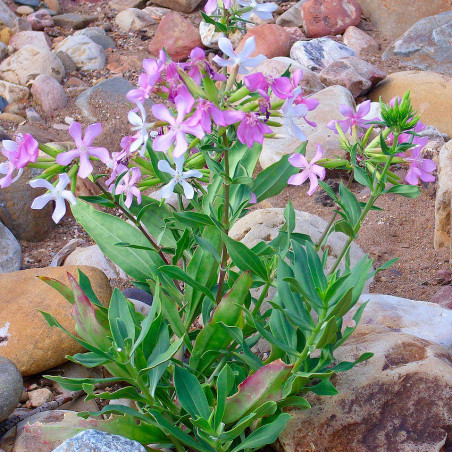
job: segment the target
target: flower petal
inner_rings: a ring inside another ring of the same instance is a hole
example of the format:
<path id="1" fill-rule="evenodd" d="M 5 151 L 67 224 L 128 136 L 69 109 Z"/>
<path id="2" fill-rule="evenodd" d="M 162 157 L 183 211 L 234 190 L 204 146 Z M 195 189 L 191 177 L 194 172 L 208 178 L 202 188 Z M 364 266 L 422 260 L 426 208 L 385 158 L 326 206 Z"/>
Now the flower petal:
<path id="1" fill-rule="evenodd" d="M 102 130 L 102 126 L 101 123 L 96 123 L 90 125 L 86 128 L 85 135 L 83 139 L 85 146 L 90 146 L 96 137 L 101 134 Z"/>
<path id="2" fill-rule="evenodd" d="M 54 196 L 50 193 L 46 193 L 42 195 L 35 198 L 32 203 L 31 208 L 34 209 L 41 209 L 45 207 L 48 203 L 54 199 Z"/>

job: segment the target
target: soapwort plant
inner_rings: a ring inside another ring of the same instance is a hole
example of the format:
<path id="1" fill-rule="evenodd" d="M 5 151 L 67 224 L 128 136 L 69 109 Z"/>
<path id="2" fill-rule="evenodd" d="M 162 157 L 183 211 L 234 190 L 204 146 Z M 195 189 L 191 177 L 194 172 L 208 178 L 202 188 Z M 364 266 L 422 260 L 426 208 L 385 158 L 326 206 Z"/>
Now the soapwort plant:
<path id="1" fill-rule="evenodd" d="M 27 165 L 44 171 L 31 185 L 51 190 L 31 207 L 39 208 L 52 199 L 58 205 L 55 220 L 61 219 L 68 199 L 74 216 L 105 254 L 126 272 L 135 286 L 154 295 L 147 315 L 135 311 L 133 303 L 115 288 L 108 307 L 101 304 L 84 274 L 68 275 L 70 286 L 48 278 L 40 278 L 60 292 L 71 304 L 76 334 L 65 329 L 50 313 L 42 313 L 50 325 L 61 328 L 88 351 L 67 358 L 86 367 L 103 366 L 111 376 L 102 379 L 50 377 L 68 390 L 84 390 L 88 397 L 112 401 L 99 412 L 82 414 L 93 418 L 109 414 L 109 418 L 92 421 L 96 428 L 120 434 L 147 445 L 202 452 L 253 451 L 276 441 L 290 418 L 287 408 L 309 409 L 306 392 L 329 396 L 338 393 L 330 379 L 371 356 L 365 353 L 354 362 L 338 362 L 333 355 L 356 328 L 366 303 L 354 311 L 355 327 L 343 326 L 343 318 L 356 304 L 368 279 L 394 262 L 374 270 L 367 255 L 351 267 L 349 247 L 358 234 L 363 221 L 380 196 L 390 193 L 413 198 L 419 194 L 418 180 L 431 181 L 434 164 L 420 155 L 424 140 L 418 135 L 423 127 L 411 106 L 409 93 L 387 105 L 381 103 L 381 117 L 365 121 L 369 104 L 363 103 L 356 114 L 349 107 L 340 109 L 346 119 L 336 118 L 331 125 L 340 139 L 343 157 L 326 157 L 319 144 L 313 157 L 303 141 L 293 156 L 287 156 L 255 175 L 264 139 L 277 139 L 282 133 L 304 140 L 300 120 L 314 126 L 308 115 L 319 103 L 302 95 L 300 70 L 275 79 L 246 72 L 264 57 L 251 57 L 255 43 L 250 38 L 240 54 L 224 36 L 219 44 L 225 56 L 216 58 L 220 71 L 209 63 L 201 49 L 195 49 L 187 63 L 175 63 L 162 51 L 158 60 L 145 60 L 137 88 L 128 94 L 134 108 L 129 116 L 134 134 L 122 139 L 120 153 L 91 145 L 101 130 L 101 124 L 90 125 L 84 133 L 76 121 L 69 127 L 76 146 L 70 150 L 39 144 L 40 156 L 34 139 L 26 134 L 4 144 L 3 154 L 8 160 L 0 185 L 13 184 L 13 174 Z M 290 201 L 284 211 L 285 224 L 275 239 L 249 247 L 229 236 L 230 228 L 255 204 L 280 193 L 289 185 L 300 185 L 309 179 L 311 196 L 320 185 L 336 204 L 336 210 L 318 243 L 308 235 L 295 232 L 295 212 Z M 327 238 L 334 231 L 346 234 L 345 246 L 333 263 L 328 264 Z M 100 195 L 74 198 L 72 194 L 77 176 L 90 179 L 99 187 Z M 327 171 L 333 168 L 349 175 L 336 194 L 323 180 Z M 350 189 L 352 181 L 370 189 L 367 202 L 359 202 Z M 393 164 L 411 165 L 405 183 L 391 170 Z M 261 338 L 268 344 L 268 354 L 256 353 L 254 347 Z M 144 194 L 152 187 L 159 189 L 160 201 Z M 97 383 L 108 383 L 116 389 L 103 392 L 96 389 Z M 163 101 L 148 108 L 149 96 L 160 97 Z M 221 16 L 229 27 L 227 5 L 224 1 Z M 133 407 L 113 403 L 116 399 L 133 400 Z M 68 437 L 76 431 L 68 427 L 64 432 Z M 42 436 L 52 436 L 51 429 L 44 429 Z"/>

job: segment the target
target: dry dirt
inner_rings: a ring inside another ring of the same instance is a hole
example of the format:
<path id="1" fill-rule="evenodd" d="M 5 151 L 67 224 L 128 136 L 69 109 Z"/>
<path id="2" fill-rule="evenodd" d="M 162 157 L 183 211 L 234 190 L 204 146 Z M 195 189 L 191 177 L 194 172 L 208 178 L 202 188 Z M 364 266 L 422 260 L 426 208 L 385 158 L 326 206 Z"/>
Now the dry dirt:
<path id="1" fill-rule="evenodd" d="M 437 271 L 450 269 L 447 250 L 434 251 L 433 245 L 435 187 L 423 187 L 421 198 L 413 200 L 392 196 L 381 199 L 378 205 L 383 208 L 385 212 L 371 212 L 364 224 L 358 240 L 359 245 L 374 259 L 376 267 L 395 257 L 401 258 L 391 269 L 378 275 L 371 287 L 372 292 L 383 293 L 420 300 L 428 300 L 440 287 L 442 282 Z M 108 64 L 104 69 L 85 73 L 79 72 L 70 73 L 64 87 L 69 96 L 69 105 L 54 117 L 47 116 L 30 100 L 28 106 L 34 106 L 46 122 L 33 128 L 39 128 L 40 141 L 66 141 L 70 139 L 65 121 L 67 116 L 87 125 L 75 106 L 75 100 L 80 92 L 104 79 L 120 74 L 134 83 L 141 69 L 141 59 L 148 57 L 147 46 L 155 31 L 156 25 L 144 31 L 125 34 L 119 31 L 114 22 L 115 13 L 106 2 L 82 3 L 69 0 L 63 0 L 64 12 L 77 12 L 98 16 L 92 26 L 104 27 L 117 44 L 117 49 L 109 51 Z M 80 237 L 90 241 L 85 232 L 69 217 L 58 225 L 46 241 L 35 243 L 21 242 L 23 249 L 23 268 L 48 266 L 57 251 L 72 238 Z M 280 195 L 268 201 L 275 207 L 284 207 L 289 199 L 296 209 L 309 211 L 328 220 L 333 208 L 324 206 L 318 196 L 308 197 L 306 193 L 307 187 L 289 187 Z M 97 145 L 104 145 L 112 151 L 118 150 L 120 136 L 128 131 L 125 118 L 119 117 L 113 112 Z M 389 73 L 409 69 L 399 67 L 396 60 L 382 62 L 381 54 L 390 43 L 381 38 L 374 25 L 363 18 L 360 27 L 374 37 L 380 43 L 380 51 L 368 57 L 368 61 Z M 53 28 L 47 32 L 53 37 L 69 35 L 69 31 Z M 199 11 L 185 16 L 197 25 L 201 18 Z M 16 126 L 10 123 L 2 123 L 9 136 L 14 134 Z M 288 2 L 279 4 L 285 10 L 294 3 Z M 352 187 L 357 192 L 361 191 L 359 187 Z"/>

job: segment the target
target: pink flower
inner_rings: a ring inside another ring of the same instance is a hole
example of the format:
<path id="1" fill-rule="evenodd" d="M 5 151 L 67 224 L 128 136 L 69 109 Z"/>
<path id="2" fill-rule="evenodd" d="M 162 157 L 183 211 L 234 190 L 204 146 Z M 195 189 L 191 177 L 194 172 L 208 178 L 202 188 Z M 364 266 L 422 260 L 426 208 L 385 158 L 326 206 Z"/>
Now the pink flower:
<path id="1" fill-rule="evenodd" d="M 411 185 L 419 185 L 419 179 L 424 182 L 435 182 L 435 177 L 431 173 L 436 170 L 436 164 L 432 160 L 423 158 L 419 155 L 424 145 L 425 147 L 426 141 L 425 144 L 417 147 L 403 154 L 398 154 L 399 156 L 404 157 L 405 162 L 409 163 L 410 167 L 408 172 L 405 178 L 406 182 Z M 424 140 L 428 141 L 427 136 Z"/>
<path id="2" fill-rule="evenodd" d="M 137 181 L 141 176 L 141 172 L 138 167 L 134 167 L 128 172 L 124 175 L 118 185 L 116 186 L 115 195 L 121 194 L 125 194 L 125 199 L 124 203 L 127 208 L 130 208 L 134 195 L 137 199 L 137 203 L 140 204 L 141 202 L 141 192 L 135 185 Z M 109 191 L 113 191 L 114 187 L 115 186 L 111 186 Z"/>
<path id="3" fill-rule="evenodd" d="M 190 54 L 190 58 L 188 62 L 183 65 L 184 69 L 193 80 L 200 86 L 202 80 L 203 74 L 201 73 L 201 69 L 205 70 L 210 78 L 217 81 L 226 81 L 226 76 L 222 74 L 215 72 L 207 61 L 205 56 L 205 52 L 201 48 L 197 47 L 192 50 Z"/>
<path id="4" fill-rule="evenodd" d="M 110 159 L 108 150 L 104 148 L 90 146 L 94 140 L 102 131 L 102 127 L 100 123 L 89 125 L 86 129 L 84 137 L 82 139 L 82 128 L 80 123 L 73 121 L 68 131 L 74 140 L 76 147 L 75 149 L 62 153 L 58 154 L 56 161 L 59 164 L 65 166 L 72 162 L 76 158 L 80 158 L 80 167 L 77 175 L 84 179 L 92 173 L 93 167 L 90 161 L 90 157 L 95 157 L 104 163 L 107 163 Z"/>
<path id="5" fill-rule="evenodd" d="M 275 78 L 270 75 L 264 76 L 260 71 L 249 75 L 244 78 L 244 83 L 250 92 L 258 91 L 263 97 L 268 97 L 268 91 L 270 87 L 276 96 L 281 99 L 286 99 L 292 96 L 293 92 L 293 88 L 291 80 L 286 77 L 277 77 Z"/>
<path id="6" fill-rule="evenodd" d="M 360 104 L 355 114 L 353 108 L 347 105 L 341 105 L 339 109 L 341 114 L 346 117 L 346 119 L 337 121 L 333 120 L 328 123 L 327 127 L 334 131 L 337 135 L 336 122 L 345 134 L 349 129 L 352 133 L 352 130 L 355 125 L 359 128 L 363 128 L 368 129 L 372 124 L 365 124 L 371 120 L 369 119 L 363 119 L 370 113 L 371 101 L 369 100 Z"/>
<path id="7" fill-rule="evenodd" d="M 22 173 L 21 169 L 27 166 L 28 163 L 36 162 L 39 152 L 38 143 L 31 135 L 26 133 L 27 134 L 18 134 L 16 137 L 16 141 L 8 140 L 3 140 L 2 143 L 3 148 L 2 153 L 8 160 L 8 162 L 1 163 L 0 174 L 6 174 L 4 178 L 0 179 L 0 187 L 5 188 L 19 178 Z M 19 170 L 18 174 L 13 179 L 13 174 L 15 170 Z"/>
<path id="8" fill-rule="evenodd" d="M 162 104 L 157 104 L 152 107 L 152 112 L 155 117 L 169 124 L 169 130 L 166 134 L 157 136 L 153 141 L 153 148 L 155 151 L 166 152 L 175 142 L 174 157 L 179 157 L 185 153 L 188 147 L 186 136 L 187 133 L 202 139 L 205 134 L 201 125 L 191 118 L 185 121 L 185 116 L 192 110 L 194 103 L 193 97 L 188 92 L 176 96 L 175 101 L 177 112 L 177 117 L 173 116 L 167 107 Z"/>
<path id="9" fill-rule="evenodd" d="M 224 112 L 219 109 L 213 102 L 203 99 L 199 99 L 197 103 L 195 112 L 193 116 L 187 121 L 193 124 L 199 124 L 203 129 L 206 133 L 211 133 L 212 129 L 212 119 L 215 124 L 222 126 L 226 126 L 227 122 L 224 116 Z"/>
<path id="10" fill-rule="evenodd" d="M 258 113 L 238 111 L 234 114 L 228 113 L 231 120 L 239 118 L 241 122 L 237 129 L 237 136 L 240 142 L 251 148 L 256 142 L 262 144 L 264 138 L 264 134 L 269 134 L 273 133 L 272 129 L 260 120 Z M 237 120 L 233 121 L 237 123 Z"/>
<path id="11" fill-rule="evenodd" d="M 205 6 L 205 10 L 206 14 L 210 15 L 211 14 L 217 9 L 218 5 L 218 0 L 208 0 L 208 1 Z M 230 9 L 231 7 L 232 0 L 223 0 L 223 5 L 224 9 Z"/>
<path id="12" fill-rule="evenodd" d="M 291 176 L 288 181 L 288 184 L 293 185 L 302 185 L 309 177 L 310 183 L 310 187 L 307 193 L 310 197 L 315 192 L 318 186 L 318 180 L 324 180 L 326 173 L 325 168 L 314 163 L 323 157 L 323 150 L 320 144 L 316 144 L 316 148 L 317 150 L 315 155 L 309 163 L 302 154 L 295 154 L 288 159 L 291 165 L 303 169 L 300 173 Z"/>

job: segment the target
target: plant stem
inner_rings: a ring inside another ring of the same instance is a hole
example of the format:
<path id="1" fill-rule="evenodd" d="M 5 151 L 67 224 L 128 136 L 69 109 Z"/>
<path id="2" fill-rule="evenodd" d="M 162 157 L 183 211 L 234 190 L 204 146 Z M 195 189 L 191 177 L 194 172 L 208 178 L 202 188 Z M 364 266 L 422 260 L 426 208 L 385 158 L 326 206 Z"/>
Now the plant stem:
<path id="1" fill-rule="evenodd" d="M 268 281 L 263 288 L 262 292 L 253 309 L 252 314 L 253 316 L 257 314 L 258 313 L 263 302 L 268 293 L 269 288 L 271 287 L 272 281 L 273 280 L 269 281 Z"/>

